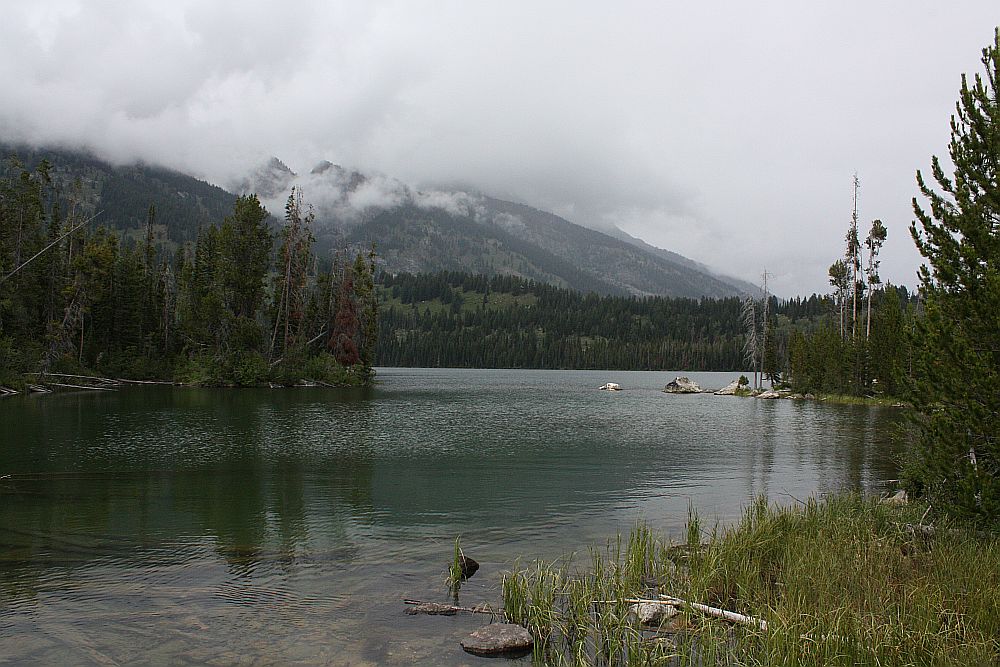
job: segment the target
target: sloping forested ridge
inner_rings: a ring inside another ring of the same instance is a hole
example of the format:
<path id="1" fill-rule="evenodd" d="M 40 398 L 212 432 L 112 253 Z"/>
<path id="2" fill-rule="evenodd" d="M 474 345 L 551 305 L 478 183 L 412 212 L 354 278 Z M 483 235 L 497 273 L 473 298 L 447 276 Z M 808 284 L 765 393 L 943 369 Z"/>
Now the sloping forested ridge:
<path id="1" fill-rule="evenodd" d="M 271 233 L 268 214 L 254 195 L 237 197 L 227 215 L 200 229 L 193 242 L 174 251 L 154 239 L 158 207 L 147 204 L 145 229 L 140 241 L 91 224 L 90 217 L 59 189 L 50 165 L 44 159 L 31 169 L 15 160 L 6 164 L 0 178 L 0 384 L 19 385 L 37 373 L 91 373 L 120 378 L 170 379 L 212 385 L 292 384 L 304 379 L 343 384 L 370 383 L 377 328 L 377 305 L 374 284 L 374 255 L 358 254 L 353 263 L 344 258 L 321 271 L 313 253 L 312 219 L 295 190 L 288 199 L 284 224 L 277 235 Z"/>
<path id="2" fill-rule="evenodd" d="M 733 371 L 747 368 L 741 298 L 695 299 L 652 297 L 597 296 L 510 276 L 489 277 L 455 272 L 382 275 L 381 336 L 376 360 L 382 365 L 450 367 L 575 368 L 656 370 L 671 369 Z M 828 296 L 779 300 L 771 296 L 770 342 L 764 356 L 765 370 L 776 382 L 796 366 L 809 389 L 850 392 L 852 354 L 827 339 L 833 323 L 834 303 Z M 905 288 L 888 288 L 877 295 L 876 317 L 899 317 L 911 299 Z M 896 327 L 875 326 L 877 333 L 905 335 L 898 321 Z M 879 342 L 879 350 L 893 344 Z M 901 354 L 906 346 L 895 342 Z"/>
<path id="3" fill-rule="evenodd" d="M 26 170 L 33 171 L 45 160 L 48 164 L 49 187 L 47 195 L 66 208 L 72 205 L 80 212 L 86 214 L 101 212 L 101 220 L 109 227 L 125 232 L 140 241 L 147 225 L 147 210 L 150 204 L 155 204 L 157 213 L 153 231 L 157 241 L 172 249 L 196 240 L 199 229 L 218 223 L 232 211 L 236 196 L 219 187 L 173 170 L 145 164 L 114 165 L 82 151 L 43 149 L 0 143 L 0 158 L 6 161 L 13 155 Z"/>

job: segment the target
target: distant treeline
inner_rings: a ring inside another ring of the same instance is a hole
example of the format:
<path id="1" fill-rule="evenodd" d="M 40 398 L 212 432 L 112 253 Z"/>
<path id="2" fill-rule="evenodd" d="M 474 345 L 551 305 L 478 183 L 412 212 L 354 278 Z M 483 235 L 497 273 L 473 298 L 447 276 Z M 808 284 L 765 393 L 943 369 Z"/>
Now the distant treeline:
<path id="1" fill-rule="evenodd" d="M 597 296 L 510 276 L 489 277 L 456 272 L 386 275 L 381 278 L 383 297 L 377 362 L 381 365 L 412 366 L 601 369 L 738 371 L 747 368 L 742 312 L 743 302 L 740 298 L 702 299 Z M 807 335 L 833 325 L 834 303 L 827 295 L 781 300 L 770 296 L 771 328 L 767 369 L 776 379 L 790 370 L 789 347 L 794 331 Z M 900 296 L 905 303 L 910 298 L 904 288 Z"/>

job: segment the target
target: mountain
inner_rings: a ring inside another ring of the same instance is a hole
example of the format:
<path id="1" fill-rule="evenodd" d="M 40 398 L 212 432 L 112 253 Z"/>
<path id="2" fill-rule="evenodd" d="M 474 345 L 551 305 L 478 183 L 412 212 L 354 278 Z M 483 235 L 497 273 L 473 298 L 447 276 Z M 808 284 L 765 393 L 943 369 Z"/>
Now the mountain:
<path id="1" fill-rule="evenodd" d="M 458 214 L 439 207 L 423 207 L 411 204 L 388 209 L 349 231 L 348 240 L 357 243 L 376 241 L 389 266 L 411 272 L 434 272 L 444 270 L 468 271 L 490 275 L 505 273 L 577 289 L 605 294 L 660 295 L 698 298 L 703 296 L 720 297 L 739 295 L 742 290 L 708 273 L 659 256 L 608 235 L 576 225 L 558 216 L 520 204 L 479 195 L 472 213 Z"/>
<path id="2" fill-rule="evenodd" d="M 112 164 L 83 152 L 58 149 L 44 149 L 0 143 L 0 166 L 9 168 L 8 158 L 14 158 L 31 170 L 46 158 L 51 165 L 51 176 L 61 205 L 65 208 L 75 205 L 84 215 L 99 214 L 94 224 L 100 224 L 127 232 L 145 229 L 151 203 L 156 206 L 155 219 L 158 239 L 172 247 L 194 241 L 200 227 L 219 222 L 231 212 L 236 197 L 222 188 L 169 169 L 139 163 L 121 166 Z"/>
<path id="3" fill-rule="evenodd" d="M 617 238 L 651 253 L 694 270 L 710 274 L 726 283 L 736 287 L 746 294 L 760 294 L 762 291 L 760 286 L 744 280 L 719 273 L 707 266 L 671 251 L 654 246 L 638 238 L 632 236 L 617 226 L 603 232 L 614 238 Z"/>
<path id="4" fill-rule="evenodd" d="M 375 241 L 387 269 L 392 272 L 464 271 L 489 275 L 508 274 L 571 288 L 607 294 L 726 297 L 759 291 L 754 285 L 716 274 L 703 265 L 672 252 L 653 247 L 618 230 L 616 235 L 595 231 L 534 207 L 463 190 L 416 190 L 391 177 L 358 173 L 325 161 L 290 184 L 284 170 L 258 169 L 241 191 L 270 192 L 296 184 L 303 189 L 307 200 L 315 203 L 317 237 L 325 244 L 364 245 Z M 274 158 L 269 164 L 282 164 Z"/>
<path id="5" fill-rule="evenodd" d="M 512 275 L 578 290 L 614 295 L 657 295 L 694 298 L 735 296 L 757 290 L 753 285 L 718 275 L 697 262 L 647 244 L 622 232 L 611 235 L 583 227 L 556 215 L 526 205 L 461 190 L 416 190 L 392 177 L 349 170 L 329 162 L 320 163 L 308 173 L 298 175 L 276 157 L 252 171 L 227 190 L 176 171 L 144 164 L 113 165 L 86 153 L 57 149 L 36 149 L 0 144 L 1 155 L 13 155 L 30 168 L 46 157 L 53 166 L 53 179 L 64 202 L 75 201 L 83 211 L 101 212 L 99 222 L 134 237 L 145 227 L 149 205 L 156 205 L 156 238 L 171 249 L 193 241 L 201 227 L 221 221 L 231 210 L 236 193 L 255 192 L 275 215 L 281 218 L 288 192 L 294 185 L 302 189 L 306 202 L 314 206 L 318 255 L 323 259 L 344 245 L 361 248 L 375 241 L 384 269 L 392 273 L 452 270 L 493 275 Z"/>

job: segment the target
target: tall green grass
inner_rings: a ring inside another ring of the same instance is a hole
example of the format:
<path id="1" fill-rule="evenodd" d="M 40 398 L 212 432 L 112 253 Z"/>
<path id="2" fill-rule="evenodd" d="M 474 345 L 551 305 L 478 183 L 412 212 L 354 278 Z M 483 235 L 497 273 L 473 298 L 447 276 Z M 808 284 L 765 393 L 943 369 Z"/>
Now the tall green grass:
<path id="1" fill-rule="evenodd" d="M 939 522 L 931 539 L 907 529 L 906 525 L 919 522 L 923 507 L 889 507 L 855 495 L 843 495 L 794 507 L 773 506 L 760 499 L 749 506 L 737 525 L 713 530 L 704 544 L 698 515 L 691 510 L 683 545 L 675 545 L 653 534 L 645 524 L 637 524 L 627 538 L 617 537 L 601 549 L 593 549 L 587 567 L 574 567 L 571 562 L 517 566 L 503 580 L 504 610 L 509 621 L 525 625 L 535 636 L 537 664 L 598 665 L 965 665 L 1000 664 L 1000 540 Z M 671 623 L 668 633 L 640 627 L 629 611 L 629 598 L 653 598 L 662 593 L 767 620 L 767 631 L 712 619 L 689 609 Z"/>

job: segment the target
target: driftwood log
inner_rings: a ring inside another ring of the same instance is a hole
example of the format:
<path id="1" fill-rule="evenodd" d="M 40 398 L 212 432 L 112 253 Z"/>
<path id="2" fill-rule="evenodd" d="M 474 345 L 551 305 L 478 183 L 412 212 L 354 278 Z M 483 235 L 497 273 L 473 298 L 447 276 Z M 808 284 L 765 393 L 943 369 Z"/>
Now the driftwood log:
<path id="1" fill-rule="evenodd" d="M 496 610 L 485 603 L 471 607 L 467 607 L 408 599 L 403 599 L 404 604 L 413 606 L 405 611 L 408 614 L 449 615 L 454 615 L 459 612 L 464 613 L 498 615 L 501 610 Z"/>
<path id="2" fill-rule="evenodd" d="M 657 599 L 633 598 L 618 600 L 606 600 L 594 601 L 595 604 L 613 604 L 617 603 L 636 604 L 650 604 L 667 605 L 675 607 L 686 607 L 707 615 L 732 622 L 757 628 L 762 631 L 767 631 L 768 626 L 765 620 L 695 602 L 691 602 L 678 598 L 666 595 L 659 595 Z"/>

